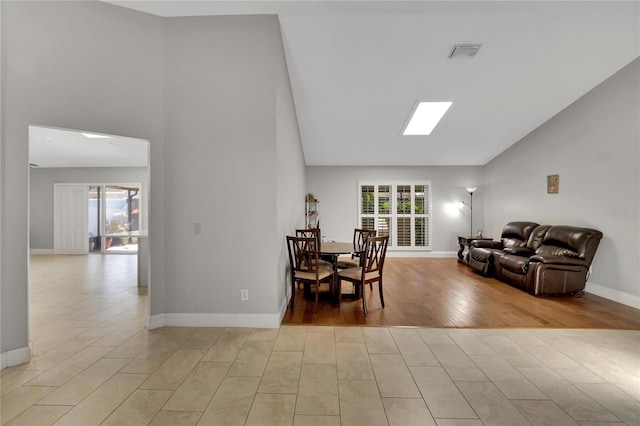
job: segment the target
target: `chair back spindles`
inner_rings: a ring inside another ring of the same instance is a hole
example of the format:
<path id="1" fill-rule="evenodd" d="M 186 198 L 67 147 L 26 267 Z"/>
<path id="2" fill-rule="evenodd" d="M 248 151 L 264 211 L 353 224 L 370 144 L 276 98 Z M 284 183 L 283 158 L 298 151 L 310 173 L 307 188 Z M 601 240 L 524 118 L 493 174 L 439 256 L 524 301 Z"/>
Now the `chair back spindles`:
<path id="1" fill-rule="evenodd" d="M 294 306 L 296 287 L 296 283 L 304 283 L 308 285 L 312 284 L 315 288 L 315 301 L 314 312 L 317 311 L 320 283 L 328 283 L 332 295 L 334 291 L 333 271 L 322 264 L 318 259 L 319 253 L 317 240 L 315 236 L 310 237 L 290 236 L 286 236 L 291 272 L 291 287 L 292 291 L 290 305 L 292 310 Z"/>
<path id="2" fill-rule="evenodd" d="M 364 288 L 367 283 L 373 291 L 372 283 L 377 282 L 379 291 L 381 305 L 384 309 L 383 282 L 383 268 L 388 244 L 389 236 L 383 236 L 379 237 L 371 236 L 366 240 L 361 260 L 361 266 L 355 267 L 347 268 L 338 272 L 338 279 L 337 288 L 339 303 L 341 300 L 341 281 L 344 280 L 351 282 L 356 285 L 356 294 L 362 299 L 363 313 L 367 315 L 366 297 L 364 293 Z"/>
<path id="3" fill-rule="evenodd" d="M 376 236 L 377 232 L 376 230 L 366 229 L 361 229 L 358 228 L 354 229 L 353 240 L 354 249 L 364 246 L 368 238 Z"/>
<path id="4" fill-rule="evenodd" d="M 353 252 L 349 258 L 343 258 L 338 260 L 336 265 L 338 269 L 345 269 L 359 266 L 365 244 L 368 238 L 376 236 L 376 230 L 355 228 L 353 235 Z"/>
<path id="5" fill-rule="evenodd" d="M 370 237 L 365 245 L 365 251 L 364 256 L 365 256 L 363 268 L 363 278 L 366 273 L 377 272 L 382 273 L 388 242 L 388 236 L 384 236 L 382 237 Z"/>
<path id="6" fill-rule="evenodd" d="M 316 238 L 316 245 L 318 253 L 318 259 L 319 264 L 327 266 L 332 266 L 331 262 L 327 261 L 329 260 L 320 254 L 321 250 L 321 232 L 320 228 L 305 228 L 303 229 L 296 229 L 296 236 L 300 237 L 311 238 Z"/>
<path id="7" fill-rule="evenodd" d="M 316 264 L 318 255 L 316 238 L 312 237 L 292 237 L 288 236 L 287 240 L 290 246 L 294 263 L 292 265 L 295 270 L 306 272 L 315 272 L 317 269 Z"/>
<path id="8" fill-rule="evenodd" d="M 312 237 L 316 239 L 316 242 L 318 251 L 320 251 L 321 245 L 321 233 L 320 228 L 307 228 L 303 229 L 296 229 L 296 236 L 308 238 Z"/>

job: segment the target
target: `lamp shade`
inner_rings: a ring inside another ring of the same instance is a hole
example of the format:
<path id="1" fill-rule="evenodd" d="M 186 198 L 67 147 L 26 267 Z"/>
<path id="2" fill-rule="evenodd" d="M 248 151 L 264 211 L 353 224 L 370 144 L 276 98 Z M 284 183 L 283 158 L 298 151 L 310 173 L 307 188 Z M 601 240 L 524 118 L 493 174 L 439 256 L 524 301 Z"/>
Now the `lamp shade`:
<path id="1" fill-rule="evenodd" d="M 469 187 L 465 188 L 470 194 L 474 193 L 477 189 L 477 187 Z"/>

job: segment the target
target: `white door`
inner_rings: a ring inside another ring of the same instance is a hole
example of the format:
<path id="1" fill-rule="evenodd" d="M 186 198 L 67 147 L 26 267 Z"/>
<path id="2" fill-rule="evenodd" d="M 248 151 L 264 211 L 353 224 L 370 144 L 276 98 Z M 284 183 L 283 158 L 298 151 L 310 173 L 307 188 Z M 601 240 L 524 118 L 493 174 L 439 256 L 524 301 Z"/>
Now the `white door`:
<path id="1" fill-rule="evenodd" d="M 88 186 L 84 185 L 74 185 L 54 184 L 54 250 L 55 254 L 87 254 L 89 249 L 88 228 Z"/>

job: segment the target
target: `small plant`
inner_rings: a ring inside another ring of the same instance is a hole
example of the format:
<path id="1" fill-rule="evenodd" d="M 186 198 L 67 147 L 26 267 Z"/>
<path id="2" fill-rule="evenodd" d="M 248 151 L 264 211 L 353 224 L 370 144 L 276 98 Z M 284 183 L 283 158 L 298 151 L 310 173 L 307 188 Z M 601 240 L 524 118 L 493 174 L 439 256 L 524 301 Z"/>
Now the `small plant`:
<path id="1" fill-rule="evenodd" d="M 129 231 L 129 227 L 127 214 L 123 212 L 119 212 L 114 214 L 113 214 L 112 218 L 105 225 L 105 233 L 109 234 L 127 232 Z"/>

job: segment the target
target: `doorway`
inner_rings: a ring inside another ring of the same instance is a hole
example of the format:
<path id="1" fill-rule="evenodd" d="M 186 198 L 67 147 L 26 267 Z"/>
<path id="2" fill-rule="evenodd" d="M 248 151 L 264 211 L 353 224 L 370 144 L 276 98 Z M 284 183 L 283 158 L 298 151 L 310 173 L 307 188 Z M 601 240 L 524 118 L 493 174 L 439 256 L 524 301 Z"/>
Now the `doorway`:
<path id="1" fill-rule="evenodd" d="M 55 310 L 49 305 L 43 310 L 32 302 L 39 289 L 49 291 L 57 285 L 73 282 L 77 285 L 73 294 L 89 294 L 93 297 L 110 298 L 117 292 L 134 297 L 127 304 L 145 306 L 144 315 L 148 315 L 148 289 L 140 285 L 139 276 L 149 276 L 148 249 L 143 260 L 136 256 L 111 256 L 111 252 L 136 253 L 136 241 L 132 236 L 118 241 L 119 250 L 106 251 L 107 219 L 119 221 L 126 233 L 145 231 L 149 209 L 148 189 L 150 172 L 149 158 L 150 144 L 145 140 L 91 132 L 31 125 L 29 129 L 29 176 L 28 233 L 30 258 L 28 262 L 29 308 L 29 331 L 44 334 L 57 324 L 48 325 L 47 320 Z M 84 187 L 68 195 L 82 199 L 82 208 L 75 211 L 76 216 L 81 215 L 86 224 L 83 231 L 74 231 L 74 239 L 83 250 L 82 256 L 54 256 L 55 229 L 53 216 L 55 192 L 51 190 L 57 184 Z M 55 268 L 61 279 L 55 282 L 35 275 L 42 274 L 36 265 L 45 262 L 48 270 Z M 99 327 L 103 317 L 108 322 L 109 312 L 103 312 L 101 303 L 91 320 L 91 327 Z M 66 339 L 66 331 L 60 331 L 60 338 Z M 65 301 L 60 299 L 62 313 Z M 64 344 L 57 337 L 55 344 Z M 141 264 L 146 270 L 140 271 Z"/>

